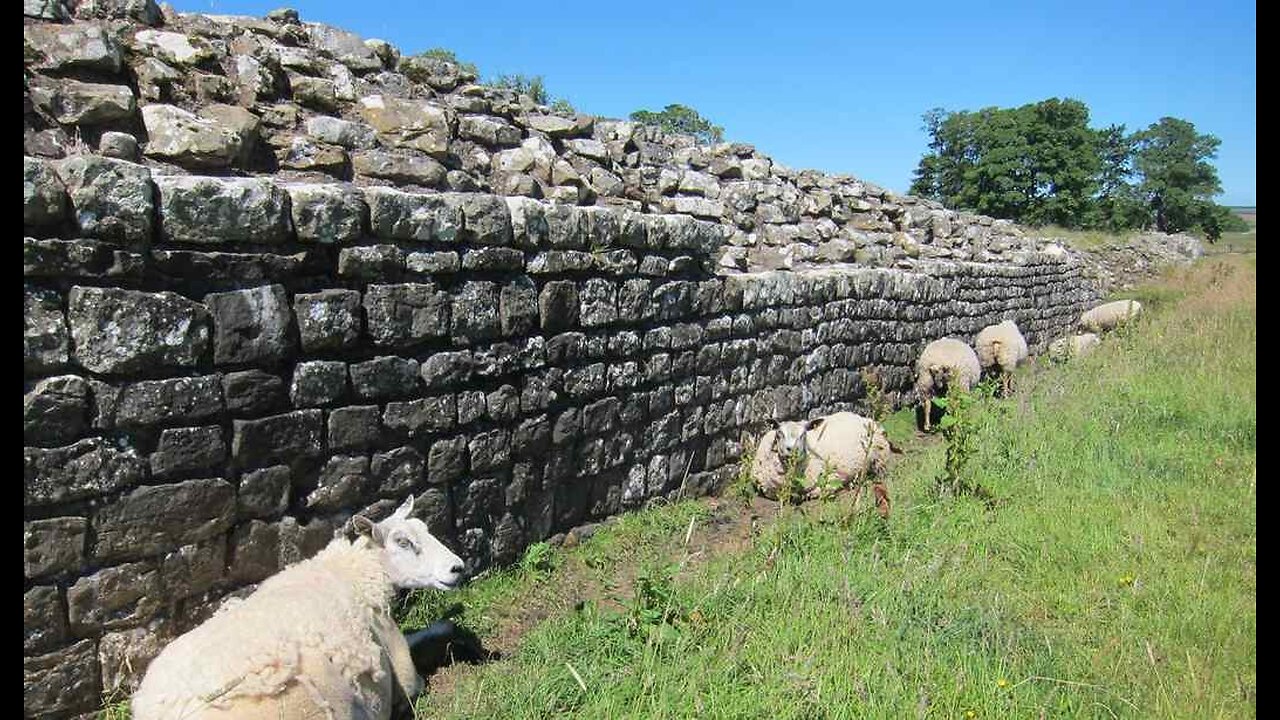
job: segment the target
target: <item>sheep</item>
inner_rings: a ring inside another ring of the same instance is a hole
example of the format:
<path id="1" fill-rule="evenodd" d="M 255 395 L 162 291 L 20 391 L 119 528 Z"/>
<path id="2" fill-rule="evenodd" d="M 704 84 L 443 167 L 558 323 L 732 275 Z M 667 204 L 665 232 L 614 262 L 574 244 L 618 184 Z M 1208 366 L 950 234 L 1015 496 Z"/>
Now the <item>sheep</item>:
<path id="1" fill-rule="evenodd" d="M 999 323 L 985 327 L 975 336 L 974 347 L 981 368 L 999 373 L 1002 394 L 1008 395 L 1012 387 L 1012 371 L 1028 357 L 1028 347 L 1025 339 L 1014 322 L 1009 319 Z"/>
<path id="2" fill-rule="evenodd" d="M 980 380 L 981 366 L 975 351 L 962 341 L 951 338 L 943 338 L 929 343 L 916 362 L 916 378 L 915 388 L 923 413 L 923 429 L 927 432 L 931 430 L 932 398 L 938 395 L 944 395 L 952 384 L 967 392 Z"/>
<path id="3" fill-rule="evenodd" d="M 1081 356 L 1089 352 L 1100 343 L 1099 336 L 1093 333 L 1084 333 L 1058 338 L 1048 346 L 1048 354 L 1051 360 L 1057 362 L 1065 362 L 1073 358 Z"/>
<path id="4" fill-rule="evenodd" d="M 353 542 L 338 536 L 315 557 L 289 567 L 264 581 L 249 598 L 226 604 L 207 621 L 173 641 L 153 660 L 131 702 L 134 720 L 208 720 L 236 718 L 242 720 L 287 720 L 310 718 L 385 720 L 391 716 L 395 680 L 410 699 L 421 689 L 422 680 L 415 671 L 409 647 L 389 612 L 396 588 L 456 589 L 463 577 L 463 562 L 428 532 L 425 522 L 409 516 L 414 505 L 412 496 L 387 519 L 375 524 L 358 515 L 351 520 L 361 535 Z"/>
<path id="5" fill-rule="evenodd" d="M 752 462 L 752 476 L 763 495 L 777 500 L 779 492 L 787 481 L 786 470 L 794 465 L 803 469 L 803 499 L 810 499 L 819 496 L 824 489 L 820 481 L 829 473 L 839 480 L 842 486 L 854 486 L 869 476 L 875 477 L 883 472 L 891 447 L 881 425 L 873 420 L 848 412 L 839 412 L 807 421 L 772 422 L 772 427 L 760 440 Z M 875 491 L 883 513 L 887 513 L 887 497 L 881 484 L 877 481 Z"/>
<path id="6" fill-rule="evenodd" d="M 1129 320 L 1138 316 L 1142 310 L 1142 304 L 1135 300 L 1119 300 L 1097 306 L 1083 313 L 1079 320 L 1079 327 L 1083 330 L 1093 333 L 1100 333 L 1118 328 Z"/>

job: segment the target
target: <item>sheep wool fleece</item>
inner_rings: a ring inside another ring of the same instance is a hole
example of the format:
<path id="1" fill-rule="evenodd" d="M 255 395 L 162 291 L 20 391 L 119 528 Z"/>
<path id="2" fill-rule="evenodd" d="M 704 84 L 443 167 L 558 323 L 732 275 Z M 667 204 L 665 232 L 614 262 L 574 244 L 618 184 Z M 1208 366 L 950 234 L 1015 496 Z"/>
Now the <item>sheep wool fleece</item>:
<path id="1" fill-rule="evenodd" d="M 1014 322 L 1008 320 L 983 328 L 976 336 L 974 346 L 975 351 L 983 368 L 998 367 L 1001 371 L 1010 372 L 1028 357 L 1028 344 Z"/>
<path id="2" fill-rule="evenodd" d="M 1079 326 L 1084 330 L 1094 333 L 1099 333 L 1116 329 L 1131 319 L 1141 314 L 1142 310 L 1142 304 L 1135 300 L 1119 300 L 1097 306 L 1083 313 L 1079 321 Z"/>
<path id="3" fill-rule="evenodd" d="M 955 374 L 954 380 L 963 390 L 969 390 L 980 380 L 981 366 L 977 355 L 973 349 L 963 342 L 952 338 L 943 338 L 929 343 L 919 357 L 916 364 L 917 379 L 916 384 L 917 393 L 924 397 L 931 397 L 942 387 L 947 371 Z"/>
<path id="4" fill-rule="evenodd" d="M 846 487 L 861 481 L 869 472 L 878 473 L 883 470 L 890 451 L 888 441 L 881 426 L 873 420 L 847 412 L 838 412 L 826 417 L 824 423 L 806 432 L 806 442 L 809 448 L 809 455 L 805 460 L 801 482 L 804 498 L 812 498 L 822 491 L 821 482 L 825 474 L 831 472 Z M 752 477 L 762 494 L 771 499 L 777 499 L 779 490 L 786 481 L 785 465 L 774 449 L 776 430 L 768 430 L 761 439 L 752 460 Z"/>
<path id="5" fill-rule="evenodd" d="M 306 718 L 386 720 L 391 713 L 393 676 L 412 697 L 422 686 L 403 637 L 389 614 L 394 590 L 383 568 L 380 551 L 364 537 L 352 543 L 339 537 L 317 555 L 269 578 L 244 601 L 228 603 L 206 622 L 174 641 L 154 660 L 133 700 L 133 720 L 299 720 Z"/>

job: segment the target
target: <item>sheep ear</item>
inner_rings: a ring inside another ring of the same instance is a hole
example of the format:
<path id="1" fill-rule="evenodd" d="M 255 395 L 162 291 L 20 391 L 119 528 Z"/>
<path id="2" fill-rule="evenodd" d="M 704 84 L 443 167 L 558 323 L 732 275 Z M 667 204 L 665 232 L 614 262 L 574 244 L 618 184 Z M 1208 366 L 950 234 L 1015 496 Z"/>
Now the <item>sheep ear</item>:
<path id="1" fill-rule="evenodd" d="M 806 429 L 809 430 L 814 429 L 822 425 L 825 421 L 827 417 L 820 417 L 809 420 L 806 424 Z"/>
<path id="2" fill-rule="evenodd" d="M 376 543 L 380 545 L 383 533 L 376 523 L 364 516 L 356 514 L 351 519 L 351 524 L 357 535 L 361 535 L 369 537 Z"/>
<path id="3" fill-rule="evenodd" d="M 414 497 L 411 493 L 403 504 L 393 513 L 391 517 L 402 520 L 407 519 L 412 512 L 414 504 Z"/>

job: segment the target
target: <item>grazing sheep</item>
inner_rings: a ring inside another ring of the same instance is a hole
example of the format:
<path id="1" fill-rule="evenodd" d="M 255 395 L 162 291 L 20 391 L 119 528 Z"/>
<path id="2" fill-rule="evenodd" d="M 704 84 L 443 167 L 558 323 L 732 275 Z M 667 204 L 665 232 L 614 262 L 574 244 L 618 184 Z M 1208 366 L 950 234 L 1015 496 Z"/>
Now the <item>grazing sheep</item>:
<path id="1" fill-rule="evenodd" d="M 976 336 L 974 346 L 980 365 L 983 369 L 998 372 L 1000 376 L 1002 394 L 1008 395 L 1011 389 L 1013 370 L 1029 357 L 1028 347 L 1025 339 L 1014 322 L 1009 319 L 999 323 L 985 327 Z"/>
<path id="2" fill-rule="evenodd" d="M 1081 329 L 1094 333 L 1100 333 L 1118 328 L 1129 320 L 1138 316 L 1142 310 L 1141 303 L 1135 300 L 1119 300 L 1097 306 L 1083 313 L 1078 321 Z"/>
<path id="3" fill-rule="evenodd" d="M 970 390 L 980 380 L 981 366 L 975 351 L 962 341 L 950 338 L 944 338 L 928 343 L 916 363 L 917 377 L 915 387 L 923 413 L 923 428 L 926 432 L 931 430 L 932 399 L 936 396 L 945 395 L 950 385 L 954 382 L 962 390 Z"/>
<path id="4" fill-rule="evenodd" d="M 315 557 L 292 566 L 265 580 L 246 600 L 228 603 L 207 621 L 174 641 L 154 659 L 131 703 L 134 720 L 298 720 L 306 718 L 385 720 L 390 716 L 396 683 L 410 698 L 421 689 L 421 679 L 415 671 L 408 644 L 389 613 L 395 587 L 453 589 L 462 580 L 463 562 L 428 532 L 425 522 L 409 516 L 414 503 L 411 496 L 390 518 L 376 524 L 358 516 L 352 522 L 363 534 L 353 542 L 337 537 Z"/>
<path id="5" fill-rule="evenodd" d="M 775 499 L 786 480 L 786 472 L 789 462 L 799 463 L 803 470 L 803 490 L 805 500 L 815 497 L 823 491 L 820 481 L 828 471 L 845 487 L 856 485 L 869 475 L 875 476 L 882 472 L 891 449 L 882 427 L 876 421 L 848 412 L 837 413 L 807 421 L 774 422 L 773 427 L 761 439 L 753 459 L 752 472 L 758 487 L 767 498 Z"/>
<path id="6" fill-rule="evenodd" d="M 1100 343 L 1099 336 L 1093 333 L 1086 333 L 1069 336 L 1065 336 L 1057 339 L 1048 346 L 1048 355 L 1053 362 L 1064 362 L 1088 353 Z"/>

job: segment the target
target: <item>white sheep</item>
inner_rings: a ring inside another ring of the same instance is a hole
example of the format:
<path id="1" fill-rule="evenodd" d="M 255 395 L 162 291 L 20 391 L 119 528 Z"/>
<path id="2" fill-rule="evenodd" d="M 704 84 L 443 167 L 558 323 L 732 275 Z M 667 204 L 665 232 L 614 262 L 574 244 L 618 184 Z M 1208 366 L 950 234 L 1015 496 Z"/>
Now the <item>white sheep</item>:
<path id="1" fill-rule="evenodd" d="M 1079 320 L 1079 327 L 1087 332 L 1100 333 L 1118 328 L 1129 320 L 1138 316 L 1142 310 L 1141 303 L 1135 300 L 1119 300 L 1097 306 L 1083 313 Z"/>
<path id="2" fill-rule="evenodd" d="M 932 399 L 939 395 L 945 395 L 949 387 L 954 384 L 961 390 L 968 391 L 980 380 L 981 366 L 974 350 L 962 341 L 950 337 L 929 342 L 916 362 L 916 378 L 915 388 L 923 414 L 923 429 L 928 432 L 931 428 Z"/>
<path id="3" fill-rule="evenodd" d="M 339 536 L 312 559 L 295 564 L 264 581 L 246 600 L 226 604 L 213 617 L 168 645 L 153 661 L 132 700 L 133 720 L 297 720 L 308 718 L 387 720 L 391 713 L 395 684 L 411 699 L 422 687 L 405 640 L 390 613 L 395 588 L 455 588 L 462 579 L 463 562 L 430 534 L 422 520 L 408 517 L 413 507 L 412 495 L 392 516 L 376 524 L 358 516 L 352 521 L 363 534 L 353 542 Z"/>
<path id="4" fill-rule="evenodd" d="M 874 478 L 883 472 L 891 448 L 881 425 L 873 420 L 848 412 L 838 412 L 827 416 L 805 421 L 774 422 L 772 427 L 761 439 L 752 462 L 752 476 L 763 495 L 775 500 L 786 481 L 787 467 L 802 468 L 803 497 L 808 500 L 823 493 L 823 477 L 837 481 L 842 488 L 857 485 L 869 476 Z M 883 487 L 877 487 L 877 496 L 883 494 Z"/>
<path id="5" fill-rule="evenodd" d="M 1027 342 L 1013 321 L 1007 320 L 985 327 L 975 336 L 974 347 L 980 365 L 983 369 L 999 373 L 1002 393 L 1007 395 L 1011 388 L 1012 373 L 1017 366 L 1027 359 L 1029 354 Z"/>
<path id="6" fill-rule="evenodd" d="M 1048 350 L 1048 355 L 1053 362 L 1065 362 L 1071 359 L 1085 355 L 1100 343 L 1099 335 L 1093 333 L 1084 333 L 1059 338 L 1050 343 Z"/>

